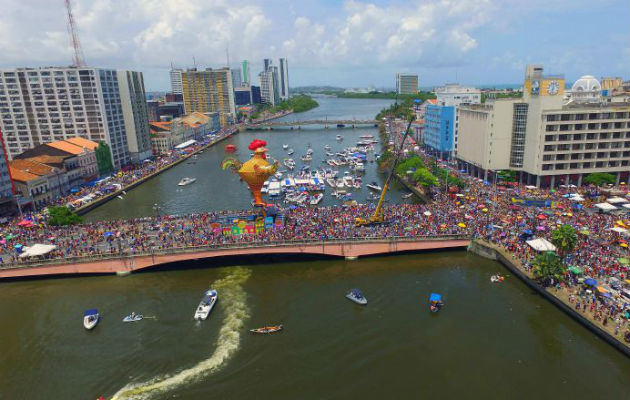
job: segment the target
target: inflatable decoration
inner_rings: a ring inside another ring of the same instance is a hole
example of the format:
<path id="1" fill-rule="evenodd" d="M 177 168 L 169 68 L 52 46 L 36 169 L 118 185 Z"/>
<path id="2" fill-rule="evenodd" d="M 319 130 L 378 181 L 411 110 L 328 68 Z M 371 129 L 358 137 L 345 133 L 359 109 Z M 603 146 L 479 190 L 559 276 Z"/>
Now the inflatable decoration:
<path id="1" fill-rule="evenodd" d="M 254 205 L 264 207 L 265 203 L 262 201 L 261 190 L 265 181 L 277 171 L 279 162 L 275 161 L 272 165 L 267 160 L 266 152 L 268 151 L 265 147 L 268 142 L 256 139 L 249 144 L 248 149 L 254 152 L 254 156 L 244 163 L 232 158 L 228 158 L 224 160 L 221 166 L 223 170 L 230 168 L 240 176 L 242 180 L 246 182 L 254 198 Z"/>

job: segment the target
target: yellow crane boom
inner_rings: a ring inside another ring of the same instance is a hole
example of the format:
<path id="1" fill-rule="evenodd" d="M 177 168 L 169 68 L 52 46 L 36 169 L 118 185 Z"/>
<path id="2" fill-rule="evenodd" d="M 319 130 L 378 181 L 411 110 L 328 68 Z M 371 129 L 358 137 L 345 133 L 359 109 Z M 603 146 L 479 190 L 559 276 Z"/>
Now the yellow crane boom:
<path id="1" fill-rule="evenodd" d="M 388 189 L 390 181 L 394 173 L 402 152 L 405 140 L 409 134 L 410 126 L 414 119 L 413 115 L 409 118 L 409 122 L 402 138 L 393 164 L 382 189 L 380 198 L 375 210 L 368 220 L 358 217 L 355 222 L 357 226 L 363 226 L 382 223 L 385 222 L 382 207 L 386 193 Z"/>

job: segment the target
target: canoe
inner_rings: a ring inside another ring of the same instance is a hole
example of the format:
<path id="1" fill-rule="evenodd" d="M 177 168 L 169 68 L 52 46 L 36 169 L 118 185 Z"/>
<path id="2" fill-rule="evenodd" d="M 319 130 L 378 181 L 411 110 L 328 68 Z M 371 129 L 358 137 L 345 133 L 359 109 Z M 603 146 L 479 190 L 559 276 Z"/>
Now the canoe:
<path id="1" fill-rule="evenodd" d="M 250 328 L 250 332 L 260 334 L 268 334 L 272 333 L 277 332 L 283 329 L 283 325 L 281 323 L 280 325 L 274 326 L 268 326 L 259 328 L 251 329 Z"/>

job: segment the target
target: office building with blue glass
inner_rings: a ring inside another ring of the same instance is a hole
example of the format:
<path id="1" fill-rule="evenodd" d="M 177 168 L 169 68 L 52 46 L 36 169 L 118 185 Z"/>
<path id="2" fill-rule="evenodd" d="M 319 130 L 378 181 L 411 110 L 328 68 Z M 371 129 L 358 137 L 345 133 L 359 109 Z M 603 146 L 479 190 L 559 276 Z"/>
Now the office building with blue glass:
<path id="1" fill-rule="evenodd" d="M 425 145 L 429 147 L 432 151 L 439 153 L 441 158 L 452 159 L 456 150 L 456 137 L 458 127 L 457 114 L 457 110 L 455 106 L 444 106 L 430 104 L 426 106 L 424 135 L 423 136 Z"/>

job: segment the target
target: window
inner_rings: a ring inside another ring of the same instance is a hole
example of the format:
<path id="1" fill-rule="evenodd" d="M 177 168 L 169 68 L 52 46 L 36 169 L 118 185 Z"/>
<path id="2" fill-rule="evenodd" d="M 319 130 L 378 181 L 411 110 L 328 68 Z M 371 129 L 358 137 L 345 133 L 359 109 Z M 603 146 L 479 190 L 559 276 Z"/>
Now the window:
<path id="1" fill-rule="evenodd" d="M 545 138 L 545 142 L 550 142 L 555 141 L 555 136 L 553 135 L 546 135 Z"/>

